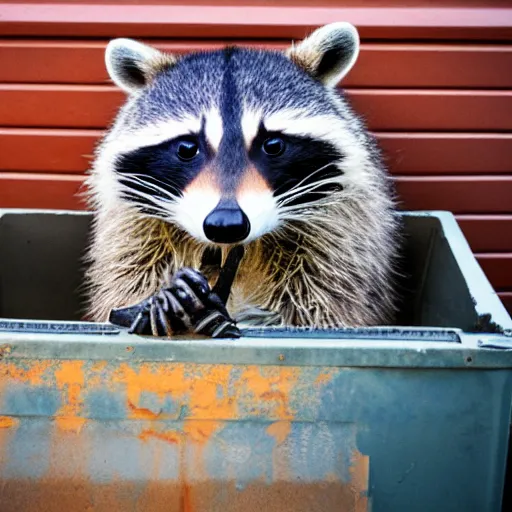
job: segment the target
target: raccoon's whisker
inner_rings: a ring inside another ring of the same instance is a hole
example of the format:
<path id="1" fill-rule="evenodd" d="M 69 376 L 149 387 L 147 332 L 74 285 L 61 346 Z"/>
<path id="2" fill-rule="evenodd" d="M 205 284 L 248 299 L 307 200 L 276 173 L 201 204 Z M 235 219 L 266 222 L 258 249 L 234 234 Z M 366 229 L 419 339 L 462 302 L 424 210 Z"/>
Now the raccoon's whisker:
<path id="1" fill-rule="evenodd" d="M 137 189 L 129 186 L 124 183 L 121 183 L 122 187 L 122 191 L 126 194 L 144 199 L 156 205 L 156 206 L 160 206 L 161 199 L 157 197 Z"/>
<path id="2" fill-rule="evenodd" d="M 279 208 L 279 213 L 287 214 L 291 212 L 304 212 L 304 210 L 315 210 L 319 207 L 323 207 L 322 208 L 330 206 L 335 206 L 338 202 L 330 200 L 328 201 L 323 201 L 319 200 L 317 201 L 311 201 L 281 208 Z"/>
<path id="3" fill-rule="evenodd" d="M 141 209 L 139 210 L 143 211 L 145 216 L 151 218 L 165 221 L 167 222 L 168 221 L 168 217 L 162 212 L 155 210 L 150 209 L 147 204 L 139 203 L 132 203 L 135 207 Z"/>
<path id="4" fill-rule="evenodd" d="M 159 198 L 130 187 L 122 183 L 122 193 L 131 199 L 133 203 L 138 205 L 146 210 L 152 209 L 159 214 L 165 215 L 167 218 L 169 208 L 175 201 Z M 133 201 L 134 198 L 138 198 L 146 201 Z"/>
<path id="5" fill-rule="evenodd" d="M 274 197 L 278 200 L 286 197 L 294 193 L 294 191 L 295 191 L 302 186 L 307 186 L 303 184 L 311 179 L 314 174 L 323 170 L 326 166 L 323 167 L 319 169 L 318 169 L 309 175 L 304 178 L 300 181 L 287 190 L 279 194 L 275 194 Z M 276 192 L 280 189 L 286 186 L 286 183 L 279 187 L 276 191 Z"/>
<path id="6" fill-rule="evenodd" d="M 132 175 L 128 176 L 123 176 L 120 180 L 123 184 L 129 183 L 133 183 L 139 185 L 139 184 L 149 188 L 159 193 L 164 196 L 168 197 L 174 200 L 175 199 L 175 195 L 171 193 L 166 189 L 161 187 L 154 183 L 148 182 L 146 181 L 146 177 L 140 177 L 137 175 Z"/>
<path id="7" fill-rule="evenodd" d="M 316 208 L 325 206 L 336 203 L 336 201 L 325 193 L 321 192 L 316 192 L 308 190 L 296 197 L 292 198 L 285 203 L 278 205 L 277 208 L 281 211 L 287 211 L 303 209 L 306 207 L 314 207 Z M 311 194 L 318 194 L 318 197 L 307 199 L 307 196 Z M 291 203 L 294 200 L 298 202 L 295 204 Z"/>
<path id="8" fill-rule="evenodd" d="M 158 215 L 162 215 L 167 212 L 160 207 L 154 204 L 149 204 L 146 202 L 141 201 L 136 199 L 136 196 L 127 194 L 125 197 L 130 200 L 131 204 L 136 207 L 143 209 L 147 212 L 152 212 Z"/>
<path id="9" fill-rule="evenodd" d="M 177 195 L 181 195 L 180 190 L 170 183 L 151 175 L 139 173 L 133 173 L 135 174 L 125 175 L 127 178 L 128 176 L 136 178 L 145 182 L 147 180 L 151 180 L 153 181 L 152 185 L 158 186 L 159 185 L 163 185 L 165 191 L 167 192 L 171 189 Z"/>
<path id="10" fill-rule="evenodd" d="M 323 186 L 328 185 L 335 184 L 339 184 L 339 180 L 336 178 L 328 178 L 299 188 L 294 191 L 295 193 L 281 201 L 277 202 L 279 207 L 284 206 L 291 202 L 296 200 L 301 197 L 308 194 L 317 189 Z M 322 193 L 321 191 L 317 193 Z M 328 192 L 323 193 L 327 194 Z"/>
<path id="11" fill-rule="evenodd" d="M 276 197 L 282 197 L 293 191 L 295 189 L 300 186 L 305 182 L 310 179 L 317 173 L 322 171 L 331 166 L 335 165 L 335 162 L 330 162 L 313 171 L 308 175 L 289 189 L 282 193 L 277 195 Z M 275 191 L 278 192 L 279 188 Z"/>
<path id="12" fill-rule="evenodd" d="M 276 194 L 274 198 L 278 199 L 284 198 L 292 193 L 305 182 L 313 177 L 316 173 L 320 172 L 333 165 L 333 163 L 329 163 L 317 169 L 304 178 L 302 180 L 286 191 L 280 194 Z M 279 187 L 276 191 L 276 193 L 279 189 Z"/>

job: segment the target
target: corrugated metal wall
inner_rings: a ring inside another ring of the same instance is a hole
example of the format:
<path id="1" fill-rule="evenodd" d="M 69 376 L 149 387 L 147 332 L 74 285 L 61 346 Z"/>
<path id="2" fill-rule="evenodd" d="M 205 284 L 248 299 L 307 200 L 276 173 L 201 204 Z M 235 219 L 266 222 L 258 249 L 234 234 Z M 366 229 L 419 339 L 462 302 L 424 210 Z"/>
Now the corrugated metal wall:
<path id="1" fill-rule="evenodd" d="M 301 0 L 196 0 L 185 6 L 175 1 L 54 1 L 50 4 L 35 0 L 0 3 L 0 207 L 83 208 L 75 193 L 80 189 L 95 143 L 122 100 L 122 94 L 109 84 L 103 62 L 104 44 L 113 36 L 137 37 L 174 52 L 215 47 L 228 41 L 283 49 L 291 39 L 300 39 L 314 27 L 337 20 L 349 20 L 358 26 L 363 42 L 360 60 L 343 85 L 357 110 L 364 115 L 383 146 L 406 209 L 442 209 L 454 211 L 481 265 L 507 305 L 512 309 L 512 5 L 510 1 L 356 1 L 325 0 L 316 2 Z"/>

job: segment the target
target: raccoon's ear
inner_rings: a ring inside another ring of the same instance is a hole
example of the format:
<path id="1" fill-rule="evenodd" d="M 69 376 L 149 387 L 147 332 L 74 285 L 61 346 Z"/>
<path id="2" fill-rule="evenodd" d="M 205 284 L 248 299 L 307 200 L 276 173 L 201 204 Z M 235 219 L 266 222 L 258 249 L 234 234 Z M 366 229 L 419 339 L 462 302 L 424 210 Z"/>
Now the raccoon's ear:
<path id="1" fill-rule="evenodd" d="M 119 38 L 110 41 L 106 48 L 105 57 L 105 61 L 108 73 L 115 84 L 122 89 L 130 94 L 136 93 L 149 84 L 158 73 L 173 66 L 177 60 L 171 55 L 165 54 L 154 48 L 130 39 Z"/>
<path id="2" fill-rule="evenodd" d="M 319 28 L 296 46 L 292 46 L 286 53 L 289 58 L 308 73 L 322 82 L 329 87 L 334 87 L 351 69 L 358 57 L 360 41 L 357 29 L 351 24 L 347 22 L 336 22 Z"/>

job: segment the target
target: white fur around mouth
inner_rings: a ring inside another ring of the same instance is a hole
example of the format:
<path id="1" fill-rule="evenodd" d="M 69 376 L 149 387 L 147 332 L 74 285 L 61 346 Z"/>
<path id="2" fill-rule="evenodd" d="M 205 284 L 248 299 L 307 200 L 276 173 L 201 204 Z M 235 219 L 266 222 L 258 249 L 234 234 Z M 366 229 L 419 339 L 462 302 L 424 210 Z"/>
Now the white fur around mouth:
<path id="1" fill-rule="evenodd" d="M 276 202 L 271 191 L 267 192 L 253 192 L 255 193 L 248 192 L 238 197 L 238 203 L 241 208 L 248 217 L 251 227 L 250 232 L 244 243 L 252 241 L 272 231 L 277 227 L 279 220 Z"/>
<path id="2" fill-rule="evenodd" d="M 173 206 L 173 221 L 198 241 L 211 244 L 212 242 L 206 237 L 203 227 L 204 221 L 211 211 L 216 207 L 220 200 L 220 194 L 212 191 L 205 192 L 197 190 L 195 191 L 185 192 L 182 197 L 178 198 Z"/>
<path id="3" fill-rule="evenodd" d="M 194 191 L 185 193 L 182 197 L 178 198 L 173 206 L 173 221 L 197 240 L 204 243 L 213 244 L 207 237 L 204 232 L 203 225 L 206 218 L 218 204 L 220 200 L 220 194 L 209 192 Z M 250 225 L 249 235 L 240 243 L 248 243 L 272 231 L 278 226 L 279 220 L 276 202 L 271 192 L 267 193 L 257 192 L 253 193 L 246 193 L 238 199 L 239 206 L 249 219 Z"/>

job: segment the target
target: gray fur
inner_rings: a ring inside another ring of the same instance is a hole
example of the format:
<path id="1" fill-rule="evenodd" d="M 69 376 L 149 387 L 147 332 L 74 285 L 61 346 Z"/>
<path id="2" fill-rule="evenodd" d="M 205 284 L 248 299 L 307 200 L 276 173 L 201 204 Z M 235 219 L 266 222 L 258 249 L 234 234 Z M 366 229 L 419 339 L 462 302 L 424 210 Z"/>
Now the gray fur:
<path id="1" fill-rule="evenodd" d="M 376 144 L 345 99 L 313 72 L 309 64 L 319 61 L 317 56 L 306 52 L 320 52 L 332 47 L 333 34 L 325 31 L 326 37 L 292 48 L 287 54 L 243 48 L 234 53 L 236 89 L 245 108 L 261 111 L 266 115 L 295 110 L 310 113 L 314 119 L 325 118 L 330 128 L 327 135 L 338 145 L 343 157 L 337 164 L 342 173 L 338 179 L 343 189 L 307 207 L 295 208 L 287 206 L 287 197 L 280 198 L 280 227 L 249 243 L 228 307 L 238 320 L 261 324 L 307 325 L 316 327 L 384 324 L 392 322 L 396 306 L 395 269 L 400 240 L 394 210 L 393 190 Z M 112 168 L 116 154 L 124 151 L 116 142 L 141 128 L 169 119 L 180 119 L 190 115 L 198 116 L 221 103 L 224 51 L 191 54 L 160 68 L 149 84 L 130 97 L 97 152 L 97 158 L 89 179 L 92 205 L 96 212 L 95 230 L 90 253 L 89 288 L 91 318 L 105 321 L 110 309 L 136 303 L 157 291 L 181 265 L 199 267 L 206 246 L 163 216 L 148 217 L 120 198 Z M 350 65 L 350 57 L 339 55 L 342 61 L 328 77 L 342 76 Z M 348 44 L 349 53 L 356 50 Z"/>

